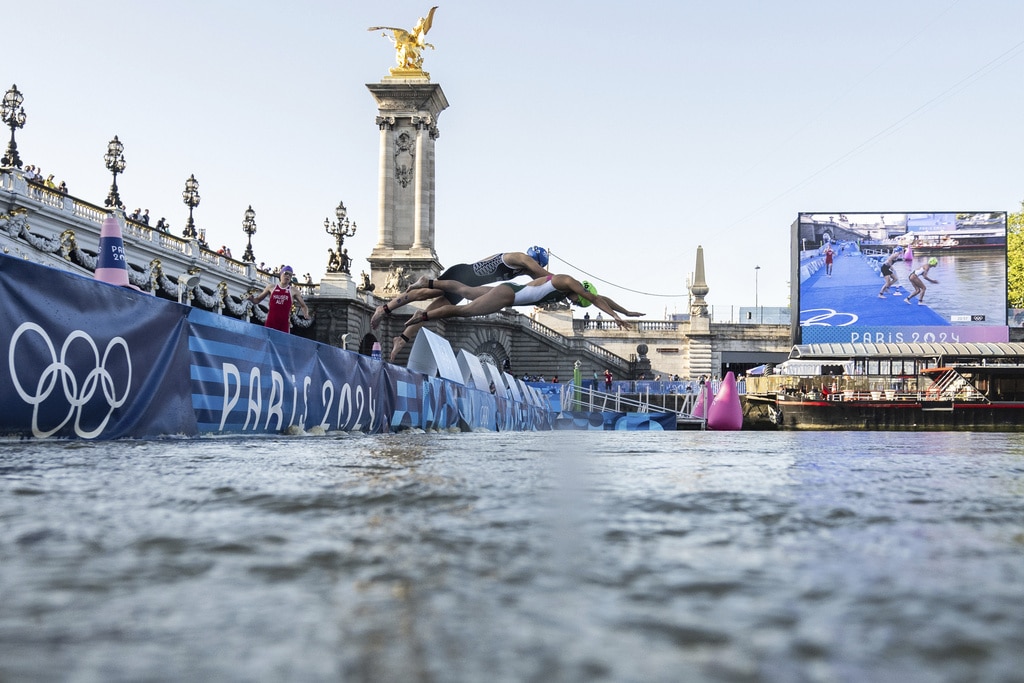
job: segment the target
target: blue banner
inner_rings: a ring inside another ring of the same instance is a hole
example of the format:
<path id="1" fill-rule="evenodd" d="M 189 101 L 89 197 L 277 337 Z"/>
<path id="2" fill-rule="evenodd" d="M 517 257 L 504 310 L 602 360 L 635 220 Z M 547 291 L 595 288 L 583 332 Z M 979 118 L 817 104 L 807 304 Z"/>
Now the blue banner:
<path id="1" fill-rule="evenodd" d="M 188 400 L 187 345 L 184 308 L 176 305 L 159 305 L 152 295 L 7 257 L 0 258 L 0 296 L 4 302 L 0 332 L 0 347 L 7 350 L 7 361 L 0 370 L 0 433 L 35 437 L 100 438 L 145 437 L 180 434 L 191 435 L 196 433 L 195 416 Z"/>
<path id="2" fill-rule="evenodd" d="M 376 433 L 400 427 L 420 427 L 420 388 L 423 376 L 354 353 L 316 343 L 268 328 L 251 325 L 240 335 L 239 321 L 195 309 L 189 313 L 192 397 L 200 432 L 270 433 L 290 430 L 357 431 Z M 394 383 L 386 374 L 385 366 L 396 375 Z"/>
<path id="3" fill-rule="evenodd" d="M 0 365 L 0 435 L 93 439 L 144 438 L 175 435 L 293 433 L 352 431 L 378 433 L 413 428 L 426 430 L 473 429 L 506 430 L 551 429 L 551 416 L 547 411 L 330 346 L 71 273 L 0 255 L 0 294 L 4 302 L 0 344 L 7 352 L 7 363 Z"/>

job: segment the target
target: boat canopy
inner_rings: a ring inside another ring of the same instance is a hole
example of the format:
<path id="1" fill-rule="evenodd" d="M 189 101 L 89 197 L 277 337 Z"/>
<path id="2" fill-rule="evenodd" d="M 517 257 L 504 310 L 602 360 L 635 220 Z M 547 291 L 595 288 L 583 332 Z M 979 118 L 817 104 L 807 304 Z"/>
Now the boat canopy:
<path id="1" fill-rule="evenodd" d="M 1013 358 L 1024 358 L 1024 343 L 913 343 L 871 344 L 837 343 L 800 345 L 794 346 L 790 354 L 790 359 L 816 360 L 842 360 L 877 357 L 882 358 L 925 358 L 930 357 L 951 359 L 961 357 L 983 358 L 994 360 Z"/>
<path id="2" fill-rule="evenodd" d="M 809 377 L 807 376 L 854 374 L 854 360 L 839 361 L 826 359 L 812 360 L 791 359 L 775 366 L 773 374 L 782 375 Z"/>

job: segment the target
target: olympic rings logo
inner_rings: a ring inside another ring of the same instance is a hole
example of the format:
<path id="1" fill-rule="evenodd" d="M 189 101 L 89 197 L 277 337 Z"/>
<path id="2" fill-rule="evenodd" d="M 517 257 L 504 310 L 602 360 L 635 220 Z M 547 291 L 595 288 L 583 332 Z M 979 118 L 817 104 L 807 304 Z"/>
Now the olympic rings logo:
<path id="1" fill-rule="evenodd" d="M 856 314 L 847 312 L 837 312 L 836 310 L 827 308 L 822 308 L 818 309 L 809 309 L 801 311 L 801 326 L 848 326 L 857 322 L 859 318 Z"/>
<path id="2" fill-rule="evenodd" d="M 18 394 L 25 402 L 33 407 L 32 426 L 33 435 L 39 438 L 49 437 L 64 427 L 74 417 L 74 433 L 81 438 L 95 438 L 103 431 L 115 410 L 126 403 L 131 385 L 132 369 L 130 352 L 126 340 L 118 335 L 108 342 L 101 359 L 98 345 L 86 332 L 79 330 L 72 331 L 62 345 L 59 360 L 55 348 L 48 334 L 38 324 L 27 322 L 19 326 L 12 336 L 9 351 L 9 365 L 12 382 Z M 40 374 L 33 393 L 26 389 L 19 378 L 15 364 L 16 348 L 21 337 L 32 331 L 41 338 L 49 352 L 50 362 Z M 45 430 L 39 426 L 40 406 L 53 394 L 59 378 L 64 396 L 69 405 L 68 412 L 60 423 L 51 429 Z M 92 358 L 95 366 L 80 383 L 74 369 L 67 362 L 72 344 L 79 340 L 92 349 Z M 90 430 L 81 426 L 83 409 L 94 397 L 100 389 L 108 407 L 107 413 L 98 426 Z M 107 366 L 113 352 L 119 348 L 123 354 L 127 372 L 127 379 L 120 397 L 116 392 L 115 381 Z"/>

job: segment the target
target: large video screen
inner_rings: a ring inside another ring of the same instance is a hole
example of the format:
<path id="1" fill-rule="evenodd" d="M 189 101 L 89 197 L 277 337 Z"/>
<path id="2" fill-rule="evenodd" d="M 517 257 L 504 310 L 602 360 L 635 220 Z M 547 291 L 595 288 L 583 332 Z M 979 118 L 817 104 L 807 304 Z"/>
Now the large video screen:
<path id="1" fill-rule="evenodd" d="M 793 226 L 794 309 L 794 337 L 796 343 L 937 343 L 1008 342 L 1006 244 L 1007 212 L 869 213 L 836 213 L 801 213 Z"/>

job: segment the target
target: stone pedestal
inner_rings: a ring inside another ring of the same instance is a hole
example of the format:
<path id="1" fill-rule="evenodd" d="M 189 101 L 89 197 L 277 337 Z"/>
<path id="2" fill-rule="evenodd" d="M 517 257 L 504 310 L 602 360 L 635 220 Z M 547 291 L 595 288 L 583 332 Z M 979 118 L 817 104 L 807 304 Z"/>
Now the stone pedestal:
<path id="1" fill-rule="evenodd" d="M 335 273 L 328 273 L 324 275 L 320 283 L 319 296 L 323 298 L 331 298 L 354 299 L 358 298 L 357 284 L 349 274 L 340 272 Z"/>

